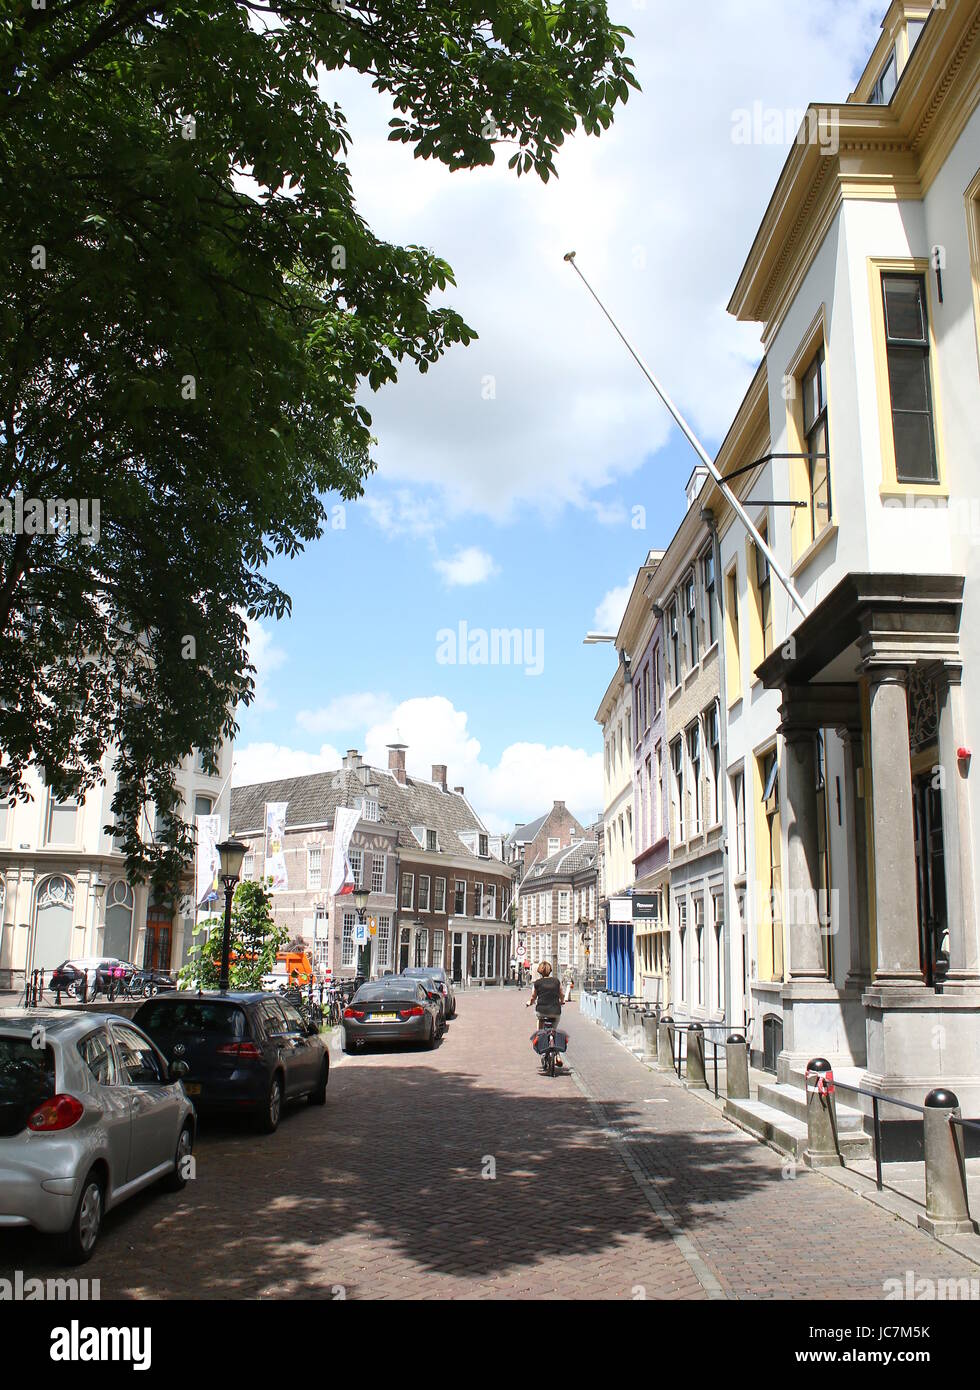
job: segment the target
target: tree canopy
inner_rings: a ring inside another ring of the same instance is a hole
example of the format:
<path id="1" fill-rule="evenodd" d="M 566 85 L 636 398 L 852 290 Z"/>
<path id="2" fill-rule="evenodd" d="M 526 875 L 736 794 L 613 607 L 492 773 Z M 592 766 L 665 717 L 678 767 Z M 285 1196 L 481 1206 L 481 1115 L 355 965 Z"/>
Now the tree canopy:
<path id="1" fill-rule="evenodd" d="M 293 555 L 323 532 L 329 495 L 355 499 L 372 469 L 371 419 L 356 393 L 392 382 L 405 361 L 424 371 L 451 346 L 476 336 L 456 310 L 432 303 L 454 281 L 450 267 L 429 249 L 380 240 L 358 213 L 346 159 L 350 140 L 344 112 L 319 91 L 325 73 L 358 70 L 394 106 L 390 137 L 456 170 L 489 164 L 502 152 L 516 173 L 554 174 L 557 149 L 577 128 L 597 135 L 635 84 L 623 29 L 596 0 L 370 0 L 309 0 L 271 5 L 231 0 L 0 0 L 0 508 L 0 755 L 5 792 L 23 796 L 27 768 L 40 767 L 54 795 L 79 794 L 112 770 L 119 778 L 112 811 L 125 840 L 131 875 L 171 888 L 191 846 L 173 771 L 183 757 L 235 733 L 235 708 L 253 696 L 244 619 L 284 615 L 290 599 L 266 574 L 272 556 Z M 88 504 L 88 535 L 68 511 L 28 524 L 29 502 Z M 145 803 L 154 801 L 166 827 L 158 843 L 140 833 Z"/>

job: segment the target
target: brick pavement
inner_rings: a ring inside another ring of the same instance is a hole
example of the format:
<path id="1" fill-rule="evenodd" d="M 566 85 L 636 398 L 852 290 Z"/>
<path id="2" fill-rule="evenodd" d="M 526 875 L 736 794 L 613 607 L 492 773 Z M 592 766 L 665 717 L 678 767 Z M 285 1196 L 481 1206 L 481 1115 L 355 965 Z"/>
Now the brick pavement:
<path id="1" fill-rule="evenodd" d="M 197 1178 L 178 1197 L 150 1191 L 109 1214 L 96 1255 L 84 1271 L 110 1297 L 534 1298 L 881 1297 L 883 1279 L 914 1269 L 918 1277 L 976 1276 L 978 1268 L 817 1174 L 782 1179 L 780 1158 L 725 1123 L 711 1108 L 643 1068 L 573 1007 L 566 1012 L 575 1076 L 543 1077 L 527 1042 L 533 1021 L 515 990 L 461 993 L 458 1018 L 434 1052 L 381 1052 L 336 1061 L 325 1108 L 302 1106 L 288 1111 L 277 1134 L 266 1138 L 232 1126 L 201 1126 Z M 57 1273 L 49 1245 L 29 1232 L 12 1232 L 0 1253 L 0 1276 L 20 1267 L 29 1276 Z"/>

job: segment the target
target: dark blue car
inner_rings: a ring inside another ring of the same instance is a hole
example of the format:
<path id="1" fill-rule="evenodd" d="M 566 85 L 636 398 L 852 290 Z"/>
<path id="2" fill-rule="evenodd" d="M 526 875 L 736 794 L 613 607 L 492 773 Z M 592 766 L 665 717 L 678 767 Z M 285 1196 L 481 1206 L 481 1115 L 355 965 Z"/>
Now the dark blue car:
<path id="1" fill-rule="evenodd" d="M 329 1072 L 329 1056 L 324 1041 L 289 1002 L 266 993 L 179 993 L 154 997 L 139 1008 L 134 1021 L 153 1039 L 168 1061 L 185 1060 L 189 1069 L 183 1085 L 199 1113 L 217 1112 L 250 1114 L 260 1131 L 271 1133 L 278 1127 L 283 1103 L 305 1097 L 311 1104 L 325 1104 Z"/>

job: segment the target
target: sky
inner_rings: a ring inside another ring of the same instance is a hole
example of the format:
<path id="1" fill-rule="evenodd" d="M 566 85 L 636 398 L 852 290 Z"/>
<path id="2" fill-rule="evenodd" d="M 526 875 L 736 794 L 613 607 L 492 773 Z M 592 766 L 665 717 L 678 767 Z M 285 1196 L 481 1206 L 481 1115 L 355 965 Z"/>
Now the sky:
<path id="1" fill-rule="evenodd" d="M 492 168 L 452 173 L 386 138 L 391 105 L 357 74 L 330 74 L 323 95 L 343 105 L 354 138 L 349 163 L 360 212 L 380 237 L 426 246 L 451 263 L 458 285 L 445 297 L 480 335 L 468 348 L 455 347 L 424 376 L 407 366 L 396 384 L 363 398 L 374 419 L 377 467 L 356 504 L 327 498 L 331 522 L 320 541 L 269 571 L 293 598 L 290 618 L 249 625 L 257 699 L 239 712 L 234 784 L 336 768 L 348 747 L 385 767 L 387 742 L 406 743 L 408 772 L 425 777 L 440 762 L 493 831 L 505 831 L 564 800 L 584 824 L 602 814 L 602 737 L 594 715 L 616 666 L 611 645 L 583 646 L 586 631 L 616 632 L 636 571 L 650 549 L 666 548 L 681 518 L 695 456 L 563 256 L 569 250 L 712 453 L 718 448 L 761 357 L 759 328 L 730 318 L 727 304 L 808 102 L 844 101 L 877 40 L 886 0 L 715 0 L 693 7 L 652 0 L 611 0 L 610 14 L 635 33 L 628 46 L 641 86 L 600 139 L 576 136 L 558 154 L 559 180 L 518 179 L 506 166 L 508 146 Z"/>

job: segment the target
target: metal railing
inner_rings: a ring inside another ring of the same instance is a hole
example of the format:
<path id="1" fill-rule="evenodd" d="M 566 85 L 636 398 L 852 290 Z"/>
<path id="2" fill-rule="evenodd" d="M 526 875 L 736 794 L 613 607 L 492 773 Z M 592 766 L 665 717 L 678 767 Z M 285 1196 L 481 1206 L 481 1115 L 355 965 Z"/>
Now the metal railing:
<path id="1" fill-rule="evenodd" d="M 834 1077 L 834 1088 L 856 1095 L 862 1095 L 871 1099 L 872 1105 L 873 1142 L 876 1172 L 876 1189 L 883 1192 L 883 1170 L 882 1137 L 880 1110 L 881 1104 L 888 1104 L 917 1113 L 924 1116 L 926 1111 L 924 1106 L 872 1091 L 866 1088 L 851 1085 L 840 1081 Z"/>

